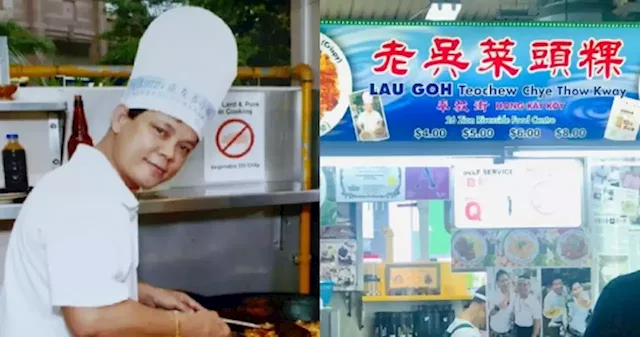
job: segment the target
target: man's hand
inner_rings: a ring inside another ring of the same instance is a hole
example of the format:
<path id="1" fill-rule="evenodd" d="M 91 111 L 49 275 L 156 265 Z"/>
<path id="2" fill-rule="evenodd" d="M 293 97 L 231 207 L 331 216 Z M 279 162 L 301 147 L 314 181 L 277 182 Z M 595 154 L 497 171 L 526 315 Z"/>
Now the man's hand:
<path id="1" fill-rule="evenodd" d="M 139 283 L 139 299 L 140 303 L 153 308 L 157 308 L 167 310 L 176 310 L 187 313 L 195 312 L 205 310 L 205 308 L 189 296 L 187 294 L 177 291 L 155 287 L 143 283 Z"/>
<path id="2" fill-rule="evenodd" d="M 227 337 L 231 335 L 230 328 L 218 315 L 215 311 L 202 310 L 191 314 L 183 314 L 181 318 L 182 324 L 182 335 L 185 336 L 210 337 Z"/>

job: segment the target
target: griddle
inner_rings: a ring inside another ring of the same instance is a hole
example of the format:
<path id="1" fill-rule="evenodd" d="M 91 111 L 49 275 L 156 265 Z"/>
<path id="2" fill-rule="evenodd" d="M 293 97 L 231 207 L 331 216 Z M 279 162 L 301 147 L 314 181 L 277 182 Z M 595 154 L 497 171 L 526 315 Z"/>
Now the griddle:
<path id="1" fill-rule="evenodd" d="M 187 292 L 186 293 L 207 309 L 216 311 L 221 317 L 259 324 L 272 322 L 279 337 L 310 337 L 310 332 L 294 323 L 299 320 L 307 322 L 319 322 L 319 298 L 312 296 L 293 293 L 248 293 L 208 296 Z M 235 326 L 230 326 L 231 330 L 241 335 L 246 328 Z"/>

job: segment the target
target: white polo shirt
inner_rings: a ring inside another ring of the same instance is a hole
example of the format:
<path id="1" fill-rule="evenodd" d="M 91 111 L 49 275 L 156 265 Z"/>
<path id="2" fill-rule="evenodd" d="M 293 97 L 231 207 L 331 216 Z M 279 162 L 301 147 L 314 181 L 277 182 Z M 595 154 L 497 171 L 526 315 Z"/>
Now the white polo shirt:
<path id="1" fill-rule="evenodd" d="M 138 232 L 137 210 L 139 205 L 134 195 L 126 186 L 113 167 L 102 153 L 91 147 L 80 145 L 71 160 L 66 164 L 43 177 L 26 200 L 12 230 L 5 262 L 4 287 L 0 296 L 0 337 L 69 337 L 70 333 L 64 321 L 60 308 L 65 306 L 80 307 L 98 307 L 112 305 L 128 299 L 137 300 Z"/>
<path id="2" fill-rule="evenodd" d="M 517 295 L 514 308 L 515 312 L 515 324 L 520 327 L 530 327 L 534 325 L 534 320 L 541 320 L 542 310 L 540 303 L 534 296 L 530 294 L 527 298 L 524 299 Z"/>
<path id="3" fill-rule="evenodd" d="M 357 124 L 361 130 L 365 132 L 372 133 L 376 131 L 380 126 L 383 121 L 382 115 L 378 111 L 372 110 L 374 111 L 366 112 L 366 111 L 359 114 L 357 120 Z"/>
<path id="4" fill-rule="evenodd" d="M 511 314 L 513 313 L 514 301 L 516 297 L 515 293 L 510 292 L 509 303 L 507 307 L 503 309 L 499 309 L 494 315 L 490 317 L 489 322 L 490 326 L 492 330 L 498 333 L 508 333 L 511 329 Z M 498 290 L 492 297 L 496 299 L 496 303 L 492 303 L 493 306 L 497 306 L 508 297 Z M 492 309 L 493 307 L 489 308 Z"/>
<path id="5" fill-rule="evenodd" d="M 482 337 L 480 330 L 474 326 L 468 321 L 460 318 L 456 318 L 449 326 L 446 331 L 446 335 L 453 337 Z"/>

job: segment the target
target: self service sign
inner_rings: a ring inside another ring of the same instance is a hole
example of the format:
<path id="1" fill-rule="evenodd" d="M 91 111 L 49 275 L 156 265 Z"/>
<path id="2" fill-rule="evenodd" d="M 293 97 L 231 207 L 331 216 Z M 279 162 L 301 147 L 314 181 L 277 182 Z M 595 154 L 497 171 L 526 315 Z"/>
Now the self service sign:
<path id="1" fill-rule="evenodd" d="M 640 106 L 637 101 L 638 77 L 640 70 L 640 43 L 636 43 L 640 25 L 626 24 L 497 23 L 370 22 L 323 21 L 321 25 L 321 110 L 320 132 L 322 141 L 428 141 L 514 140 L 535 141 L 599 140 L 632 141 L 637 140 Z"/>

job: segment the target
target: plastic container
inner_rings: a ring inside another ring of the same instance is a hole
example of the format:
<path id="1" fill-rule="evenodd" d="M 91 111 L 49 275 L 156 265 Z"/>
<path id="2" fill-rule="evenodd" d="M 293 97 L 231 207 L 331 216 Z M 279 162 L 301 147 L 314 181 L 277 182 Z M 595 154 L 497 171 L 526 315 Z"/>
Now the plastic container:
<path id="1" fill-rule="evenodd" d="M 321 307 L 329 307 L 330 305 L 333 294 L 334 287 L 334 283 L 330 281 L 324 281 L 320 282 L 320 293 Z"/>
<path id="2" fill-rule="evenodd" d="M 366 255 L 363 261 L 364 269 L 364 296 L 380 296 L 381 294 L 379 289 L 380 287 L 380 278 L 377 274 L 378 267 L 382 262 L 382 260 L 376 257 L 372 258 Z"/>

